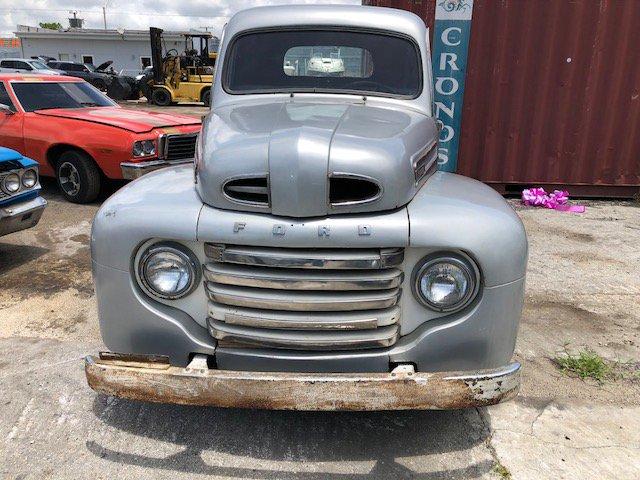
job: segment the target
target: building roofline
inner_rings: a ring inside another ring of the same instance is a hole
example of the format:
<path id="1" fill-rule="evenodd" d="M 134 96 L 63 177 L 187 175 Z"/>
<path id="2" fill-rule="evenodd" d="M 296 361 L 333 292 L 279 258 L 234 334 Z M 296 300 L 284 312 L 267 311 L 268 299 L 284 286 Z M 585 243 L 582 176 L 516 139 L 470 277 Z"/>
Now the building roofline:
<path id="1" fill-rule="evenodd" d="M 72 28 L 61 30 L 55 30 L 23 25 L 17 25 L 17 29 L 13 34 L 20 39 L 41 38 L 52 38 L 85 39 L 89 38 L 94 40 L 101 39 L 105 39 L 110 40 L 114 39 L 129 40 L 149 40 L 149 30 L 138 30 L 126 29 L 118 30 L 110 29 L 106 30 L 100 29 L 78 29 Z M 188 31 L 167 31 L 163 31 L 163 37 L 168 40 L 178 40 L 189 34 L 206 34 L 207 32 L 194 30 Z"/>

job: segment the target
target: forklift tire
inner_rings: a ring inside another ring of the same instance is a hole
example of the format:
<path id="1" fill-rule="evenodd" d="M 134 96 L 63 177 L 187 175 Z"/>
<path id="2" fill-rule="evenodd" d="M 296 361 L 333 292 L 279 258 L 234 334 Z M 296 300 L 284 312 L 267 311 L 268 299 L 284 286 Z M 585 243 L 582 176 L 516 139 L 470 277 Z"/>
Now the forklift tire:
<path id="1" fill-rule="evenodd" d="M 157 88 L 152 91 L 151 99 L 153 104 L 160 106 L 170 106 L 172 101 L 170 93 L 166 90 L 162 88 Z"/>
<path id="2" fill-rule="evenodd" d="M 211 95 L 210 89 L 209 89 L 202 93 L 202 101 L 206 107 L 209 107 L 210 105 L 210 93 Z"/>

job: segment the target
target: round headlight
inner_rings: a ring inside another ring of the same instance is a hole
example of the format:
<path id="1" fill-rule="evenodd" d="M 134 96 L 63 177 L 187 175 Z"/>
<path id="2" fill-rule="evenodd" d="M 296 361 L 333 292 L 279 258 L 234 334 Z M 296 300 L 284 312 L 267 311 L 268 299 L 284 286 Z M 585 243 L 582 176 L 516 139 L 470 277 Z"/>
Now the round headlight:
<path id="1" fill-rule="evenodd" d="M 144 153 L 143 146 L 143 142 L 139 141 L 135 141 L 133 147 L 133 152 L 134 156 L 142 156 Z"/>
<path id="2" fill-rule="evenodd" d="M 28 169 L 23 173 L 21 181 L 23 186 L 27 188 L 31 188 L 35 186 L 38 180 L 38 176 L 37 172 L 33 169 Z"/>
<path id="3" fill-rule="evenodd" d="M 143 151 L 145 155 L 150 155 L 155 154 L 155 145 L 153 141 L 149 140 L 142 141 Z"/>
<path id="4" fill-rule="evenodd" d="M 16 173 L 11 173 L 5 177 L 2 183 L 3 188 L 7 193 L 11 194 L 17 192 L 20 188 L 20 178 Z"/>
<path id="5" fill-rule="evenodd" d="M 414 293 L 420 302 L 432 309 L 442 312 L 449 312 L 462 309 L 472 301 L 478 290 L 478 273 L 470 261 L 461 256 L 450 254 L 437 254 L 426 257 L 416 268 L 413 281 Z"/>
<path id="6" fill-rule="evenodd" d="M 151 246 L 146 249 L 140 258 L 138 268 L 138 275 L 142 288 L 152 295 L 166 299 L 175 299 L 180 298 L 190 293 L 197 282 L 199 273 L 197 261 L 193 254 L 180 244 L 169 242 L 163 242 Z"/>

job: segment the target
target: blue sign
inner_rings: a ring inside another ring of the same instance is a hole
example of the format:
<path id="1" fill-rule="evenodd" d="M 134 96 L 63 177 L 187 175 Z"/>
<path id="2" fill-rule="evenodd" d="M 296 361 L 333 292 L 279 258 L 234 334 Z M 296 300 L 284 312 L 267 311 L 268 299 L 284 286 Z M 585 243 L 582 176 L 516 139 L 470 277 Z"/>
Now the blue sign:
<path id="1" fill-rule="evenodd" d="M 440 170 L 456 172 L 457 164 L 465 78 L 473 5 L 473 0 L 435 0 L 434 46 L 432 59 L 434 82 L 434 101 L 436 118 L 441 128 L 440 137 L 438 162 Z"/>

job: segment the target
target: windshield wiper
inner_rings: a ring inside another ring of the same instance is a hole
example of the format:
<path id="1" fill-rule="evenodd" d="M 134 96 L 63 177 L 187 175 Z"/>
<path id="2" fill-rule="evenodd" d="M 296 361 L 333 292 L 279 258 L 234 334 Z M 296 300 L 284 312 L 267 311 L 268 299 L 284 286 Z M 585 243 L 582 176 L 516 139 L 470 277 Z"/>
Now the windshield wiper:
<path id="1" fill-rule="evenodd" d="M 78 102 L 83 106 L 90 106 L 88 107 L 95 106 L 99 106 L 99 104 L 94 102 Z"/>

